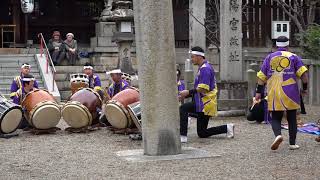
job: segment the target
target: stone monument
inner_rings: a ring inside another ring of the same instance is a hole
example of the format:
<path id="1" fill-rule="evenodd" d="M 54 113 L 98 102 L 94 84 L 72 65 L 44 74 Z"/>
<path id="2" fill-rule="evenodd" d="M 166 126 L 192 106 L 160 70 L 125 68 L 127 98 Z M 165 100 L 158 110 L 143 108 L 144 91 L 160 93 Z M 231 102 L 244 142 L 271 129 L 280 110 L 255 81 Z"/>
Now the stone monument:
<path id="1" fill-rule="evenodd" d="M 124 0 L 104 0 L 105 8 L 98 19 L 100 21 L 96 25 L 96 36 L 91 38 L 90 44 L 91 48 L 94 53 L 94 61 L 96 67 L 102 67 L 102 71 L 109 69 L 120 68 L 125 71 L 132 74 L 134 72 L 132 67 L 131 58 L 131 48 L 134 37 L 133 32 L 128 32 L 128 26 L 132 27 L 133 19 L 132 1 Z M 125 32 L 120 31 L 125 29 Z"/>
<path id="2" fill-rule="evenodd" d="M 139 60 L 139 79 L 140 95 L 142 110 L 142 127 L 144 154 L 152 156 L 167 155 L 173 155 L 181 153 L 181 146 L 180 142 L 178 101 L 177 97 L 175 59 L 175 49 L 173 23 L 172 0 L 134 0 L 135 28 L 136 36 L 137 56 Z"/>
<path id="3" fill-rule="evenodd" d="M 118 68 L 119 68 L 124 72 L 132 75 L 136 73 L 133 68 L 132 63 L 131 56 L 131 52 L 132 44 L 134 40 L 133 27 L 133 16 L 132 1 L 123 0 L 113 1 L 114 7 L 114 9 L 109 17 L 106 17 L 106 20 L 112 20 L 116 22 L 117 31 L 113 34 L 112 41 L 117 43 L 119 49 L 119 53 Z M 104 18 L 104 16 L 101 17 Z"/>
<path id="4" fill-rule="evenodd" d="M 223 81 L 243 81 L 243 74 L 242 63 L 243 65 L 242 56 L 242 18 L 241 20 L 242 14 L 242 0 L 225 0 L 220 2 L 220 26 L 221 32 L 220 30 L 221 51 L 220 58 L 221 56 L 220 73 L 220 79 Z"/>

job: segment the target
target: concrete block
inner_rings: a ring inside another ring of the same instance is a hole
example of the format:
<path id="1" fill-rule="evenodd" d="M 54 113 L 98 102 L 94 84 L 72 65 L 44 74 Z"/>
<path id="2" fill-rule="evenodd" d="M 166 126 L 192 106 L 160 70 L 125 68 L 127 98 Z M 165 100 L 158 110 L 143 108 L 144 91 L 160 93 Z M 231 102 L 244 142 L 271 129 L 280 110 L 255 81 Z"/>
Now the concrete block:
<path id="1" fill-rule="evenodd" d="M 174 155 L 154 156 L 144 155 L 143 150 L 141 149 L 130 150 L 122 151 L 117 151 L 116 155 L 125 160 L 133 163 L 142 162 L 166 161 L 184 160 L 187 159 L 195 159 L 212 158 L 216 158 L 221 157 L 221 155 L 210 153 L 204 150 L 194 148 L 190 147 L 183 147 L 182 150 L 181 154 Z"/>

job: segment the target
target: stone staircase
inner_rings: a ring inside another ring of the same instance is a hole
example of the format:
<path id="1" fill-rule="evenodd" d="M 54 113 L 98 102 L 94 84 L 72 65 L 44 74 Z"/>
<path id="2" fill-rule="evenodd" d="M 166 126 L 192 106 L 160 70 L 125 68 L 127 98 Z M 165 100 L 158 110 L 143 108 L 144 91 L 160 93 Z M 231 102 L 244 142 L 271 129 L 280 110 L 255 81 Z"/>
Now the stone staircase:
<path id="1" fill-rule="evenodd" d="M 36 79 L 39 84 L 39 88 L 44 88 L 44 84 L 41 78 L 41 77 L 38 65 L 35 59 L 34 54 L 0 54 L 0 94 L 4 95 L 5 97 L 9 98 L 11 84 L 14 77 L 20 74 L 20 68 L 23 63 L 29 63 L 31 66 L 31 73 Z"/>

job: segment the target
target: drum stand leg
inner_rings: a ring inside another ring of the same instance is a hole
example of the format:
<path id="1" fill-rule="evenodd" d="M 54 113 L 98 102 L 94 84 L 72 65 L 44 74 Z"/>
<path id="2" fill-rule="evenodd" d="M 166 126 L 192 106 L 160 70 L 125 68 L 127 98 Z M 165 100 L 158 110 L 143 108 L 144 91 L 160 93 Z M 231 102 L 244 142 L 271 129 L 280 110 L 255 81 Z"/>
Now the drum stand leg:
<path id="1" fill-rule="evenodd" d="M 136 128 L 126 128 L 120 129 L 113 127 L 108 127 L 109 131 L 110 130 L 115 134 L 125 134 L 123 135 L 135 134 L 139 133 L 139 130 Z"/>
<path id="2" fill-rule="evenodd" d="M 62 129 L 55 127 L 47 129 L 38 129 L 34 128 L 32 129 L 31 130 L 30 132 L 35 135 L 50 134 L 57 133 L 55 132 Z"/>
<path id="3" fill-rule="evenodd" d="M 0 138 L 8 139 L 16 136 L 19 136 L 19 134 L 1 134 L 0 132 Z"/>
<path id="4" fill-rule="evenodd" d="M 93 131 L 100 130 L 100 127 L 102 126 L 85 126 L 87 127 L 77 128 L 69 127 L 64 130 L 67 131 L 70 133 L 87 133 Z"/>

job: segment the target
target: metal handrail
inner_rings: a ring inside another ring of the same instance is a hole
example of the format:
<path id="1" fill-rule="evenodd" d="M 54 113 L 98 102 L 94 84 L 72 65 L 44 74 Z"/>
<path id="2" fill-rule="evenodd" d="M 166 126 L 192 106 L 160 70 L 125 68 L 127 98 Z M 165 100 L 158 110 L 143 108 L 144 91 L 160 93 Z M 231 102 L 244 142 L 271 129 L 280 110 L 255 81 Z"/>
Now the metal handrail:
<path id="1" fill-rule="evenodd" d="M 42 33 L 39 33 L 38 36 L 39 39 L 40 37 L 40 54 L 41 58 L 44 52 L 43 51 L 43 46 L 45 47 L 46 61 L 46 72 L 48 75 L 49 63 L 50 63 L 52 69 L 51 70 L 53 74 L 52 89 L 52 91 L 54 91 L 54 87 L 55 77 L 56 69 L 53 63 L 51 56 L 47 47 L 46 42 L 44 38 Z"/>

